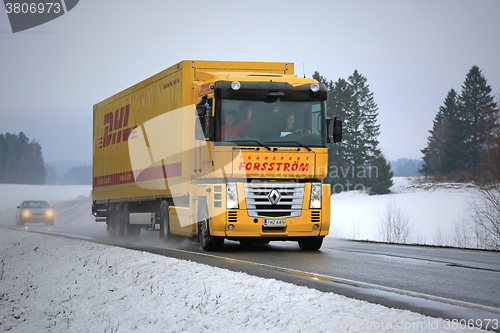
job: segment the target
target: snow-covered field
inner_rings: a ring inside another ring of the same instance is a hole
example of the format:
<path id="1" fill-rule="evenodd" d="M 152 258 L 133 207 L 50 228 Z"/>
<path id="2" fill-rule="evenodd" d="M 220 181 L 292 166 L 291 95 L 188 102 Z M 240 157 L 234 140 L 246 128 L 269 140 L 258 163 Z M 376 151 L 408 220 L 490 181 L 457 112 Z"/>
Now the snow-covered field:
<path id="1" fill-rule="evenodd" d="M 453 231 L 455 222 L 466 216 L 470 208 L 470 203 L 476 199 L 478 193 L 472 184 L 438 184 L 426 183 L 420 179 L 400 177 L 396 177 L 390 194 L 373 196 L 357 191 L 343 192 L 339 194 L 332 195 L 331 216 L 331 225 L 329 237 L 380 241 L 379 225 L 386 209 L 386 204 L 392 200 L 410 219 L 413 226 L 413 233 L 414 241 L 422 244 L 445 245 L 453 245 Z"/>
<path id="2" fill-rule="evenodd" d="M 0 229 L 0 331 L 19 332 L 203 332 L 262 332 L 296 332 L 341 331 L 364 332 L 404 331 L 413 332 L 457 332 L 442 319 L 435 319 L 407 311 L 393 309 L 270 279 L 266 279 L 186 261 L 84 241 L 4 229 Z M 414 189 L 407 180 L 399 179 L 393 189 L 400 193 L 383 196 L 370 196 L 358 193 L 340 194 L 332 198 L 332 236 L 352 237 L 352 224 L 358 225 L 358 238 L 376 238 L 378 219 L 386 200 L 392 196 L 411 213 L 416 225 L 424 231 L 431 230 L 439 222 L 445 228 L 453 221 L 453 214 L 459 213 L 471 196 L 464 188 L 426 190 L 421 187 Z M 89 195 L 90 187 L 36 187 L 13 185 L 0 185 L 0 218 L 5 219 L 26 196 L 55 202 Z"/>
<path id="3" fill-rule="evenodd" d="M 378 332 L 394 331 L 423 332 L 454 332 L 445 321 L 402 310 L 393 309 L 270 279 L 266 279 L 186 261 L 89 242 L 25 232 L 2 229 L 0 237 L 0 331 L 19 332 L 261 332 L 317 332 L 321 331 Z"/>

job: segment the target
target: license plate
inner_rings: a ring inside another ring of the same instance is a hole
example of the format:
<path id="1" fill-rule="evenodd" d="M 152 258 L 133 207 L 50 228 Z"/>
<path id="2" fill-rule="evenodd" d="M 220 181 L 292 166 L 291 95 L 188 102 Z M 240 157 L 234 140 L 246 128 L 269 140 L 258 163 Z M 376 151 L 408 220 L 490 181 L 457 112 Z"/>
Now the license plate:
<path id="1" fill-rule="evenodd" d="M 270 220 L 266 219 L 265 221 L 264 219 L 264 225 L 267 226 L 285 226 L 286 224 L 286 220 L 284 219 L 274 219 Z"/>

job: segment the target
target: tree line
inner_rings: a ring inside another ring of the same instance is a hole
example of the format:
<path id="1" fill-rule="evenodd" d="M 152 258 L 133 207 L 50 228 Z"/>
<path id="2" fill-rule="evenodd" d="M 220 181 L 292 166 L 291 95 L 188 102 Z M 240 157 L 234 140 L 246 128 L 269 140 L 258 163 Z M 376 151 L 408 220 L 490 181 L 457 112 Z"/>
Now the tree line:
<path id="1" fill-rule="evenodd" d="M 9 133 L 4 134 L 0 134 L 0 183 L 21 184 L 45 184 L 45 170 L 41 145 L 34 140 L 31 140 L 21 131 L 18 135 Z"/>
<path id="2" fill-rule="evenodd" d="M 343 138 L 341 143 L 329 145 L 329 172 L 324 182 L 331 184 L 332 192 L 340 192 L 346 190 L 364 190 L 369 187 L 372 194 L 378 194 L 388 193 L 390 188 L 393 184 L 392 180 L 393 174 L 389 164 L 379 148 L 378 137 L 380 133 L 380 126 L 377 121 L 378 113 L 378 107 L 365 77 L 356 70 L 346 79 L 340 78 L 334 82 L 325 78 L 316 71 L 313 75 L 314 79 L 325 84 L 328 90 L 327 114 L 330 118 L 339 117 L 343 122 Z"/>
<path id="3" fill-rule="evenodd" d="M 499 111 L 498 106 L 494 99 L 491 88 L 478 66 L 473 66 L 467 74 L 460 94 L 453 89 L 450 90 L 435 117 L 428 141 L 427 147 L 422 150 L 424 163 L 420 172 L 427 176 L 442 176 L 449 180 L 458 181 L 481 181 L 488 177 L 489 171 L 494 165 L 491 156 L 498 148 L 497 142 L 499 135 Z"/>

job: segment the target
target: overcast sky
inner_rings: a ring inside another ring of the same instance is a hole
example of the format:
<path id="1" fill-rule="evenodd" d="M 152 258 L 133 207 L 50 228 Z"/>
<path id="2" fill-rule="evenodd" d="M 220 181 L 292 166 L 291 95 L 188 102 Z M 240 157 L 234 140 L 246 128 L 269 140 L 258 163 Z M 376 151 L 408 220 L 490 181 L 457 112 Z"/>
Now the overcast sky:
<path id="1" fill-rule="evenodd" d="M 460 92 L 465 76 L 473 65 L 479 66 L 498 98 L 500 91 L 500 1 L 494 0 L 336 1 L 332 0 L 292 1 L 255 0 L 251 1 L 81 0 L 74 9 L 57 19 L 26 31 L 13 34 L 5 11 L 0 11 L 0 133 L 17 133 L 21 131 L 40 142 L 46 162 L 66 160 L 92 160 L 92 108 L 94 104 L 182 60 L 278 61 L 295 63 L 295 73 L 303 77 L 303 63 L 307 78 L 316 70 L 329 79 L 348 78 L 356 69 L 366 77 L 379 107 L 380 139 L 381 149 L 390 161 L 400 158 L 421 158 L 434 117 L 451 87 Z"/>

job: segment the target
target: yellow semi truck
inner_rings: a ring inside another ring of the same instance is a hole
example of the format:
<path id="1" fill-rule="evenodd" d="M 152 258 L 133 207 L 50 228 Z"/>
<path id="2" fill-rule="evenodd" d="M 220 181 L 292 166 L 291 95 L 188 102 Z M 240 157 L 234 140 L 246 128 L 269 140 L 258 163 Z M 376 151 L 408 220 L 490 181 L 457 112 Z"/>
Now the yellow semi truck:
<path id="1" fill-rule="evenodd" d="M 272 241 L 297 241 L 303 250 L 318 250 L 328 232 L 330 224 L 330 186 L 321 182 L 327 174 L 328 152 L 327 143 L 341 141 L 343 123 L 338 119 L 327 119 L 326 112 L 327 91 L 325 85 L 314 80 L 295 76 L 293 63 L 206 61 L 183 61 L 95 105 L 93 115 L 93 166 L 92 213 L 98 222 L 106 222 L 110 237 L 138 236 L 142 229 L 159 229 L 160 237 L 167 240 L 174 235 L 190 237 L 200 242 L 204 250 L 219 250 L 226 239 L 246 244 L 265 243 Z"/>

